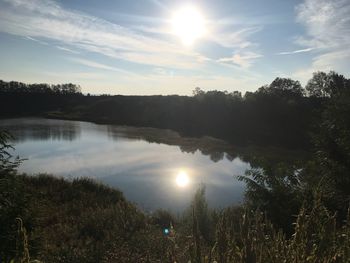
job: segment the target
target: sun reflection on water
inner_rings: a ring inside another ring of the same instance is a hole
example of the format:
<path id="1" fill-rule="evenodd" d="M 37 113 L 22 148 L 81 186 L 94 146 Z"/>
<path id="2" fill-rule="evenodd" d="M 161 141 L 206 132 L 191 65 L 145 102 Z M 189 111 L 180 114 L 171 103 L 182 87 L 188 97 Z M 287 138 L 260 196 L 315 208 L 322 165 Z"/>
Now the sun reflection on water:
<path id="1" fill-rule="evenodd" d="M 189 183 L 190 182 L 188 174 L 184 171 L 182 170 L 180 171 L 179 171 L 176 177 L 176 182 L 177 186 L 182 187 L 186 187 Z"/>

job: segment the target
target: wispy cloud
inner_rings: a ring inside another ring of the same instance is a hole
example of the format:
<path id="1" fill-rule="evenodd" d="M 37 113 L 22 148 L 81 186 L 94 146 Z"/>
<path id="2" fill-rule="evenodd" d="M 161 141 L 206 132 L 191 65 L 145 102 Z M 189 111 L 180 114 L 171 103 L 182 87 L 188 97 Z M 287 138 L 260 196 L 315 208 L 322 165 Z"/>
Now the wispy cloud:
<path id="1" fill-rule="evenodd" d="M 322 70 L 326 71 L 331 70 L 335 70 L 344 73 L 349 73 L 350 42 L 350 1 L 346 0 L 305 0 L 304 2 L 296 7 L 297 19 L 298 22 L 305 27 L 306 35 L 298 38 L 296 42 L 307 49 L 317 49 L 317 53 L 313 59 L 312 66 L 308 68 L 309 76 L 311 78 L 311 71 Z M 305 71 L 300 69 L 299 73 Z"/>
<path id="2" fill-rule="evenodd" d="M 125 74 L 132 75 L 137 75 L 133 73 L 116 67 L 114 67 L 93 61 L 88 60 L 79 58 L 70 58 L 70 60 L 76 63 L 78 63 L 85 66 L 93 68 L 106 70 L 113 71 Z"/>
<path id="3" fill-rule="evenodd" d="M 259 44 L 250 40 L 251 36 L 262 30 L 263 27 L 259 25 L 252 25 L 245 27 L 234 25 L 230 25 L 228 28 L 227 25 L 222 28 L 218 28 L 220 24 L 215 24 L 215 22 L 212 22 L 212 26 L 213 30 L 207 39 L 226 49 L 232 50 L 233 55 L 220 58 L 215 61 L 221 64 L 228 64 L 235 65 L 235 69 L 240 68 L 245 70 L 251 67 L 255 63 L 257 59 L 263 57 L 259 54 L 258 48 Z"/>
<path id="4" fill-rule="evenodd" d="M 135 26 L 129 28 L 92 16 L 77 11 L 64 9 L 59 3 L 52 0 L 2 0 L 3 4 L 0 10 L 0 31 L 16 35 L 24 36 L 31 40 L 44 43 L 51 40 L 61 43 L 55 46 L 61 50 L 77 54 L 77 49 L 83 49 L 87 51 L 98 53 L 115 58 L 137 63 L 161 67 L 193 69 L 202 67 L 204 63 L 212 61 L 207 57 L 190 49 L 183 48 L 170 37 L 171 32 L 166 28 L 167 24 L 159 27 L 151 26 Z M 235 26 L 235 28 L 215 24 L 215 21 L 210 21 L 208 26 L 212 29 L 205 41 L 212 41 L 222 47 L 240 50 L 256 46 L 257 45 L 249 40 L 251 35 L 261 30 L 261 26 L 250 26 L 246 28 Z M 157 36 L 150 36 L 150 34 L 157 34 Z M 159 4 L 159 1 L 151 0 Z"/>
<path id="5" fill-rule="evenodd" d="M 164 10 L 167 10 L 168 12 L 169 9 L 165 4 L 158 0 L 148 0 L 153 4 L 154 4 Z"/>
<path id="6" fill-rule="evenodd" d="M 65 72 L 63 68 L 58 72 L 40 72 L 40 77 L 43 73 L 49 81 L 59 81 L 63 78 L 73 82 L 78 81 L 91 92 L 103 82 L 103 88 L 109 87 L 111 93 L 120 92 L 126 94 L 148 94 L 152 93 L 167 94 L 190 94 L 190 89 L 197 86 L 209 89 L 255 89 L 253 74 L 247 70 L 258 58 L 262 57 L 256 49 L 258 44 L 250 40 L 252 35 L 263 28 L 252 24 L 245 28 L 237 25 L 222 25 L 213 21 L 209 21 L 210 32 L 203 41 L 214 43 L 227 54 L 218 59 L 216 55 L 211 54 L 211 58 L 192 49 L 181 46 L 174 36 L 170 36 L 167 25 L 168 21 L 159 24 L 149 18 L 145 17 L 131 24 L 123 26 L 77 11 L 64 8 L 58 1 L 50 0 L 0 0 L 0 31 L 14 35 L 24 37 L 30 40 L 51 45 L 55 48 L 76 55 L 72 58 L 67 58 L 72 62 L 87 67 L 101 70 L 94 73 L 84 72 Z M 119 67 L 111 66 L 117 64 L 100 63 L 104 58 L 94 61 L 96 56 L 92 56 L 88 59 L 90 52 L 129 62 L 120 64 L 133 66 L 130 62 L 151 66 L 145 71 L 134 73 Z M 234 76 L 236 72 L 243 73 L 239 77 L 250 75 L 248 80 Z M 216 73 L 223 68 L 225 73 L 221 75 Z M 149 0 L 157 3 L 162 3 L 157 0 Z M 229 76 L 227 68 L 230 68 Z"/>
<path id="7" fill-rule="evenodd" d="M 48 71 L 44 71 L 40 73 L 44 76 L 51 78 L 48 80 L 51 81 L 51 79 L 55 79 L 55 82 L 60 83 L 63 78 L 66 82 L 70 82 L 75 83 L 76 80 L 83 81 L 88 80 L 86 81 L 97 80 L 102 80 L 104 77 L 104 75 L 100 73 L 84 72 L 78 71 L 80 72 L 56 72 Z"/>
<path id="8" fill-rule="evenodd" d="M 68 48 L 67 47 L 57 46 L 56 47 L 57 49 L 71 53 L 75 54 L 79 54 L 79 52 Z"/>
<path id="9" fill-rule="evenodd" d="M 218 59 L 217 62 L 224 63 L 231 63 L 239 66 L 244 68 L 248 68 L 252 66 L 256 59 L 263 57 L 261 54 L 259 54 L 252 52 L 244 52 L 235 54 L 231 57 L 227 57 Z"/>
<path id="10" fill-rule="evenodd" d="M 250 27 L 241 29 L 219 32 L 211 34 L 210 39 L 211 40 L 217 43 L 218 45 L 229 48 L 245 48 L 250 47 L 256 45 L 256 44 L 249 41 L 249 37 L 263 29 L 262 28 L 261 26 L 252 26 L 254 27 Z"/>
<path id="11" fill-rule="evenodd" d="M 44 45 L 50 45 L 48 43 L 34 38 L 29 36 L 25 36 L 24 38 L 28 40 L 30 40 L 38 43 Z"/>
<path id="12" fill-rule="evenodd" d="M 298 39 L 298 43 L 315 48 L 336 48 L 349 46 L 350 40 L 350 2 L 347 0 L 305 0 L 304 2 L 296 7 L 297 15 L 297 21 L 306 27 L 307 36 L 301 37 Z"/>
<path id="13" fill-rule="evenodd" d="M 150 37 L 113 23 L 91 16 L 77 12 L 65 9 L 55 2 L 51 0 L 2 0 L 6 3 L 0 11 L 0 31 L 12 34 L 37 38 L 59 41 L 66 44 L 93 52 L 97 52 L 112 57 L 138 63 L 177 68 L 190 68 L 199 67 L 206 60 L 205 57 L 193 51 L 179 48 L 179 46 L 163 39 Z"/>
<path id="14" fill-rule="evenodd" d="M 238 26 L 233 27 L 221 26 L 215 21 L 207 21 L 208 31 L 206 35 L 202 37 L 204 41 L 209 42 L 213 42 L 219 46 L 225 48 L 233 49 L 237 50 L 250 49 L 254 49 L 258 44 L 253 42 L 249 40 L 251 36 L 258 32 L 262 30 L 262 26 L 251 26 L 242 28 L 242 26 L 238 27 Z M 168 29 L 169 25 L 166 24 L 162 26 L 151 26 L 139 25 L 131 27 L 137 31 L 149 34 L 158 35 L 164 35 L 171 36 L 174 34 Z"/>
<path id="15" fill-rule="evenodd" d="M 313 48 L 305 48 L 307 49 L 302 49 L 291 51 L 289 51 L 277 53 L 279 55 L 287 55 L 296 54 L 309 52 L 315 49 Z"/>

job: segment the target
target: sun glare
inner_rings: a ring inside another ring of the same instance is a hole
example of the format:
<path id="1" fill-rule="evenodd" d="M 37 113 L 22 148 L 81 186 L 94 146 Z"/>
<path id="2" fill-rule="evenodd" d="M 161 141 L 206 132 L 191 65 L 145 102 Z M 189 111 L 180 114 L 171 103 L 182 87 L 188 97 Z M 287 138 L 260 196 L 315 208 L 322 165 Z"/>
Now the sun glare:
<path id="1" fill-rule="evenodd" d="M 189 178 L 187 173 L 183 171 L 181 171 L 177 174 L 176 179 L 176 184 L 180 187 L 184 187 L 188 185 L 189 183 Z"/>
<path id="2" fill-rule="evenodd" d="M 205 21 L 202 15 L 199 10 L 195 7 L 191 5 L 187 5 L 174 13 L 171 22 L 172 22 L 173 32 L 176 35 L 180 38 L 184 45 L 190 46 L 199 38 L 205 34 Z"/>

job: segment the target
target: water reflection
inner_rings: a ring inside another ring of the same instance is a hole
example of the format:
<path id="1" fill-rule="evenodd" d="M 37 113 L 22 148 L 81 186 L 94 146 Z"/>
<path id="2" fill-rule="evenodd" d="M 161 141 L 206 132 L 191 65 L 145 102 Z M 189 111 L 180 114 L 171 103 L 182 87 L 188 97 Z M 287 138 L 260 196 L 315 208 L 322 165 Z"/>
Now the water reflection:
<path id="1" fill-rule="evenodd" d="M 242 201 L 245 184 L 235 179 L 233 175 L 242 175 L 250 166 L 246 158 L 244 162 L 241 156 L 237 158 L 237 149 L 222 141 L 211 138 L 186 138 L 173 131 L 148 128 L 140 128 L 105 125 L 99 125 L 83 122 L 40 119 L 13 119 L 0 121 L 0 129 L 7 129 L 16 136 L 15 148 L 20 157 L 29 159 L 20 166 L 20 172 L 33 173 L 45 172 L 70 178 L 77 177 L 91 177 L 122 190 L 127 198 L 147 210 L 162 208 L 178 211 L 183 209 L 189 205 L 192 195 L 200 184 L 205 183 L 209 205 L 217 207 L 221 207 Z M 251 153 L 242 156 L 251 156 Z"/>
<path id="2" fill-rule="evenodd" d="M 176 182 L 177 186 L 181 187 L 185 187 L 189 184 L 190 180 L 187 172 L 182 170 L 177 174 L 176 178 Z"/>
<path id="3" fill-rule="evenodd" d="M 29 119 L 23 118 L 21 119 L 16 119 L 2 120 L 0 124 L 0 129 L 5 130 L 10 130 L 12 134 L 17 142 L 23 142 L 29 140 L 64 140 L 71 141 L 76 139 L 81 135 L 80 125 L 77 123 L 69 121 L 60 121 L 59 124 L 56 120 L 44 119 Z"/>
<path id="4" fill-rule="evenodd" d="M 221 140 L 209 137 L 195 138 L 184 137 L 180 136 L 177 132 L 169 130 L 164 130 L 152 128 L 125 127 L 117 126 L 107 126 L 108 131 L 108 135 L 113 139 L 118 140 L 122 137 L 139 140 L 144 140 L 151 143 L 174 145 L 178 146 L 182 152 L 186 153 L 190 153 L 194 154 L 197 150 L 203 155 L 208 155 L 213 162 L 218 162 L 225 157 L 225 152 L 234 152 L 235 148 L 231 145 Z"/>

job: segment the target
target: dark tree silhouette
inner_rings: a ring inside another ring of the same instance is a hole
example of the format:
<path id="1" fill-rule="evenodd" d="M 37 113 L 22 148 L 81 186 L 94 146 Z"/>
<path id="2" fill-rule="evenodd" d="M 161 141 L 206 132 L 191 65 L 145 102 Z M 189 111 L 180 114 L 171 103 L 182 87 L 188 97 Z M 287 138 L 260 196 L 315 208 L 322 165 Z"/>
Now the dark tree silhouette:
<path id="1" fill-rule="evenodd" d="M 346 89 L 350 89 L 349 79 L 347 79 L 342 75 L 338 74 L 332 71 L 328 73 L 322 72 L 318 72 L 314 73 L 312 79 L 309 80 L 306 86 L 306 89 L 310 96 L 318 97 L 322 98 L 326 97 L 330 97 L 340 93 Z"/>
<path id="2" fill-rule="evenodd" d="M 301 97 L 305 94 L 304 90 L 299 81 L 295 81 L 289 78 L 277 78 L 269 85 L 264 86 L 259 89 L 258 92 L 275 95 L 282 96 L 297 96 Z"/>
<path id="3" fill-rule="evenodd" d="M 333 72 L 326 73 L 317 72 L 309 82 L 307 86 L 309 96 L 298 81 L 287 78 L 276 78 L 271 84 L 263 86 L 255 92 L 246 92 L 244 96 L 238 91 L 231 92 L 214 90 L 205 92 L 198 86 L 193 92 L 193 96 L 114 96 L 106 95 L 96 96 L 90 95 L 86 96 L 82 95 L 79 86 L 72 84 L 53 85 L 43 84 L 26 84 L 18 82 L 8 82 L 0 81 L 0 117 L 29 116 L 40 116 L 91 121 L 101 123 L 116 124 L 171 129 L 179 132 L 184 135 L 197 137 L 210 136 L 226 140 L 231 143 L 240 145 L 257 144 L 264 146 L 280 146 L 292 148 L 310 148 L 310 133 L 312 129 L 312 123 L 315 123 L 326 104 L 327 100 L 344 90 L 349 89 L 350 81 L 343 76 Z"/>

